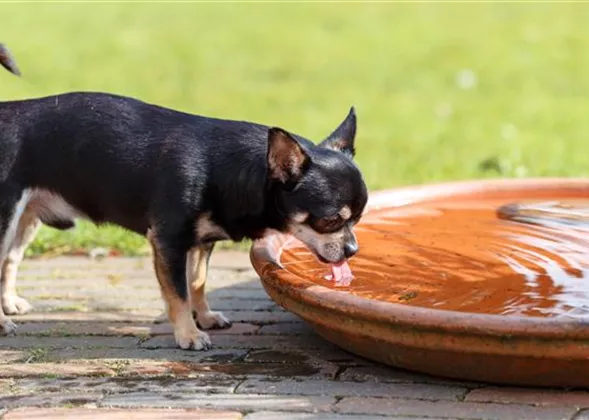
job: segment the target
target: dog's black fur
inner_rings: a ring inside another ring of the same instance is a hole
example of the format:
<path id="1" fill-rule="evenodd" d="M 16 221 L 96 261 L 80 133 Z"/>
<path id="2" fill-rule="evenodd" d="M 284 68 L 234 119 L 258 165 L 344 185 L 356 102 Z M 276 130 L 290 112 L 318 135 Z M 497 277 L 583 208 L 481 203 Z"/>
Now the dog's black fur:
<path id="1" fill-rule="evenodd" d="M 367 200 L 367 190 L 359 170 L 353 161 L 356 119 L 353 109 L 343 123 L 319 146 L 301 137 L 282 130 L 248 122 L 209 118 L 176 111 L 125 97 L 102 93 L 69 93 L 42 98 L 0 103 L 0 247 L 20 203 L 31 207 L 35 201 L 36 215 L 43 223 L 59 229 L 74 227 L 74 215 L 85 217 L 96 223 L 111 223 L 150 237 L 154 250 L 168 274 L 162 274 L 173 286 L 173 294 L 183 302 L 189 300 L 186 275 L 187 251 L 223 239 L 240 240 L 261 238 L 269 229 L 296 234 L 296 226 L 308 233 L 298 235 L 324 261 L 337 262 L 354 254 L 358 250 L 350 227 L 359 220 Z M 59 211 L 46 201 L 47 194 L 58 197 L 75 211 Z M 19 72 L 5 48 L 0 48 L 0 63 L 14 73 Z M 308 240 L 309 234 L 337 239 L 330 240 Z M 337 214 L 347 207 L 350 213 L 343 218 Z M 23 203 L 23 193 L 30 192 L 29 202 Z M 317 242 L 326 242 L 324 249 L 318 249 Z M 205 215 L 205 228 L 199 227 Z M 35 191 L 44 191 L 41 198 Z"/>

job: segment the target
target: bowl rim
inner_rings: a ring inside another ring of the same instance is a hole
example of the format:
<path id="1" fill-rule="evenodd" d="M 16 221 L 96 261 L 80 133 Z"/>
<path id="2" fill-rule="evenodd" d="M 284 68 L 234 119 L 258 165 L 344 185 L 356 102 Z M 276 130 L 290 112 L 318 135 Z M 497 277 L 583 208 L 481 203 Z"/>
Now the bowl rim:
<path id="1" fill-rule="evenodd" d="M 369 321 L 413 328 L 443 330 L 447 332 L 494 336 L 520 336 L 530 338 L 589 340 L 589 319 L 561 317 L 550 318 L 515 315 L 483 314 L 421 307 L 404 304 L 372 300 L 343 291 L 319 285 L 286 271 L 279 263 L 280 247 L 276 246 L 276 241 L 288 237 L 284 234 L 275 233 L 254 242 L 250 251 L 250 258 L 253 266 L 263 282 L 273 287 L 296 289 L 296 297 L 306 304 Z M 577 193 L 589 196 L 589 178 L 526 178 L 524 179 L 490 179 L 436 183 L 381 190 L 370 193 L 365 213 L 385 206 L 398 206 L 439 199 L 449 196 L 483 196 L 498 192 L 503 193 L 532 188 L 545 192 L 555 190 Z"/>

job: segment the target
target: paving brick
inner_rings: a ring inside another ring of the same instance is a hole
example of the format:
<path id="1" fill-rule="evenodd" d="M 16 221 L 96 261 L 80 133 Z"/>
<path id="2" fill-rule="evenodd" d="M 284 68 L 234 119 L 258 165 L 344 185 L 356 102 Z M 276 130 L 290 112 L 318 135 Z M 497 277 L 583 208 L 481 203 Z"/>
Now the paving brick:
<path id="1" fill-rule="evenodd" d="M 144 360 L 134 361 L 124 360 L 117 372 L 120 375 L 125 377 L 134 376 L 142 377 L 151 376 L 156 376 L 173 375 L 178 377 L 183 376 L 188 376 L 192 374 L 202 372 L 196 369 L 196 366 L 205 367 L 197 361 L 170 361 L 163 359 L 162 361 L 148 360 Z"/>
<path id="2" fill-rule="evenodd" d="M 255 272 L 252 268 L 242 268 L 234 269 L 228 266 L 219 266 L 213 267 L 212 264 L 207 277 L 206 291 L 208 292 L 220 288 L 225 288 L 229 286 L 235 286 L 239 288 L 256 289 L 260 288 L 261 284 Z"/>
<path id="3" fill-rule="evenodd" d="M 12 379 L 0 379 L 0 396 L 8 394 L 14 384 L 14 380 Z"/>
<path id="4" fill-rule="evenodd" d="M 17 364 L 3 365 L 0 371 L 0 378 L 40 377 L 45 377 L 49 375 L 53 377 L 82 376 L 109 376 L 115 374 L 114 370 L 105 366 L 93 364 L 65 363 L 31 363 L 27 364 Z"/>
<path id="5" fill-rule="evenodd" d="M 53 312 L 45 313 L 36 311 L 15 317 L 15 321 L 22 325 L 26 322 L 102 322 L 151 322 L 162 312 L 156 308 L 148 311 L 124 312 L 81 312 L 77 311 L 57 312 Z"/>
<path id="6" fill-rule="evenodd" d="M 50 258 L 29 258 L 24 261 L 21 267 L 22 273 L 36 269 L 47 270 L 51 268 L 64 269 L 79 269 L 82 267 L 87 270 L 90 269 L 98 269 L 108 267 L 124 268 L 122 267 L 142 269 L 150 267 L 151 262 L 149 257 L 126 257 L 108 258 L 101 260 L 94 260 L 84 256 L 59 256 Z"/>
<path id="7" fill-rule="evenodd" d="M 404 417 L 394 417 L 386 416 L 388 417 L 368 415 L 351 415 L 328 413 L 288 413 L 288 419 L 291 420 L 382 420 L 386 419 L 401 420 L 418 420 L 414 417 L 410 418 Z M 258 412 L 249 414 L 244 417 L 244 420 L 282 420 L 286 417 L 284 412 Z M 433 420 L 437 419 L 429 419 Z"/>
<path id="8" fill-rule="evenodd" d="M 230 299 L 222 299 L 218 300 L 212 300 L 209 302 L 212 309 L 220 311 L 228 310 L 237 311 L 241 310 L 254 311 L 265 311 L 273 309 L 276 305 L 272 301 L 268 300 L 252 300 Z"/>
<path id="9" fill-rule="evenodd" d="M 46 379 L 42 378 L 34 379 L 22 379 L 15 382 L 12 386 L 13 392 L 21 394 L 63 392 L 69 390 L 83 390 L 84 392 L 99 393 L 149 392 L 157 393 L 178 392 L 223 393 L 233 393 L 240 381 L 218 375 L 214 376 L 208 376 L 188 379 L 169 377 L 161 377 L 149 379 L 139 378 L 119 377 L 97 378 L 78 378 Z"/>
<path id="10" fill-rule="evenodd" d="M 284 323 L 269 325 L 264 326 L 259 329 L 258 334 L 265 335 L 314 335 L 316 334 L 312 328 L 307 324 L 303 322 L 297 322 L 293 323 Z"/>
<path id="11" fill-rule="evenodd" d="M 19 325 L 18 334 L 20 336 L 26 335 L 39 336 L 53 336 L 57 337 L 76 336 L 84 335 L 89 336 L 139 336 L 165 334 L 169 333 L 168 328 L 163 329 L 164 325 L 157 325 L 149 323 L 138 323 L 134 324 L 126 323 L 116 323 L 82 322 L 78 323 L 68 322 L 43 322 L 41 323 L 28 323 Z"/>
<path id="12" fill-rule="evenodd" d="M 236 346 L 240 348 L 260 349 L 265 348 L 296 349 L 321 349 L 328 348 L 332 345 L 320 336 L 316 335 L 286 336 L 271 336 L 251 335 L 249 336 L 215 336 L 213 344 L 221 348 L 232 348 Z"/>
<path id="13" fill-rule="evenodd" d="M 22 294 L 24 298 L 28 299 L 33 306 L 34 310 L 45 312 L 59 312 L 76 310 L 77 311 L 89 311 L 92 309 L 82 300 L 74 300 L 56 297 L 51 299 L 36 300 L 30 299 L 26 294 Z M 107 307 L 101 308 L 101 310 L 106 310 L 117 309 L 116 307 Z"/>
<path id="14" fill-rule="evenodd" d="M 542 405 L 552 405 L 573 406 L 581 408 L 585 408 L 589 407 L 589 392 L 583 391 L 541 390 L 537 389 L 488 387 L 486 388 L 476 389 L 472 391 L 465 397 L 465 401 L 474 402 L 487 402 L 517 404 Z"/>
<path id="15" fill-rule="evenodd" d="M 113 275 L 106 274 L 101 278 L 97 277 L 89 278 L 88 276 L 67 280 L 51 281 L 52 283 L 42 280 L 24 280 L 19 277 L 18 286 L 19 291 L 25 297 L 30 300 L 41 302 L 46 299 L 53 299 L 57 298 L 79 300 L 101 299 L 110 297 L 117 298 L 121 296 L 139 296 L 154 300 L 161 299 L 161 295 L 158 295 L 159 290 L 156 281 L 151 279 L 146 280 L 140 276 L 130 277 L 125 277 L 116 285 L 109 284 L 116 278 L 120 278 L 119 274 Z M 84 287 L 80 287 L 80 282 L 84 282 Z"/>
<path id="16" fill-rule="evenodd" d="M 216 289 L 207 292 L 207 298 L 211 300 L 228 299 L 251 300 L 259 300 L 268 301 L 269 297 L 263 288 L 249 289 L 240 289 L 229 287 L 230 288 Z"/>
<path id="17" fill-rule="evenodd" d="M 43 322 L 39 323 L 28 323 L 20 325 L 18 331 L 19 336 L 27 335 L 38 336 L 79 336 L 83 335 L 88 336 L 147 336 L 168 335 L 173 334 L 173 327 L 168 323 L 161 324 L 145 323 L 125 323 L 119 322 L 115 323 L 93 322 L 81 322 L 77 323 L 69 322 Z M 257 325 L 246 323 L 234 323 L 230 328 L 214 330 L 209 332 L 214 335 L 237 334 L 251 334 L 256 332 L 260 327 Z"/>
<path id="18" fill-rule="evenodd" d="M 25 358 L 27 353 L 25 351 L 15 350 L 0 350 L 0 365 L 4 364 L 11 363 L 22 360 Z M 0 338 L 0 339 L 4 339 L 4 337 Z"/>
<path id="19" fill-rule="evenodd" d="M 236 269 L 251 269 L 251 263 L 249 253 L 241 251 L 233 251 L 217 250 L 212 253 L 211 259 L 211 267 L 215 268 Z"/>
<path id="20" fill-rule="evenodd" d="M 20 349 L 51 348 L 87 348 L 98 347 L 123 348 L 136 347 L 138 343 L 137 338 L 127 337 L 41 337 L 21 336 L 17 335 L 15 336 L 3 337 L 0 341 L 0 348 Z"/>
<path id="21" fill-rule="evenodd" d="M 351 397 L 342 399 L 335 407 L 336 411 L 348 414 L 379 414 L 389 416 L 404 416 L 424 418 L 439 417 L 453 419 L 516 420 L 568 420 L 578 410 L 574 408 L 556 407 L 536 407 L 524 405 L 506 404 L 491 404 L 462 402 L 458 403 L 443 401 L 434 402 L 417 400 Z"/>
<path id="22" fill-rule="evenodd" d="M 99 405 L 107 407 L 141 407 L 198 408 L 210 408 L 226 410 L 252 411 L 261 410 L 270 411 L 274 410 L 285 411 L 309 411 L 314 412 L 329 411 L 335 402 L 334 398 L 326 397 L 259 395 L 213 394 L 193 394 L 171 393 L 167 394 L 151 393 L 130 393 L 107 396 Z"/>
<path id="23" fill-rule="evenodd" d="M 58 297 L 51 299 L 35 300 L 31 299 L 32 304 L 36 310 L 51 312 L 75 309 L 81 311 L 93 311 L 97 312 L 104 311 L 134 311 L 156 309 L 163 310 L 164 304 L 161 299 L 153 299 L 145 300 L 137 299 L 131 296 L 125 297 L 120 296 L 116 298 L 101 297 L 100 299 L 90 299 L 85 296 L 80 296 L 75 300 L 71 299 L 67 300 Z M 23 297 L 27 298 L 27 296 L 23 294 Z"/>
<path id="24" fill-rule="evenodd" d="M 28 289 L 22 293 L 27 299 L 42 302 L 46 300 L 62 299 L 67 300 L 79 300 L 85 303 L 93 301 L 97 302 L 106 301 L 120 302 L 121 299 L 126 297 L 131 298 L 131 302 L 136 299 L 139 301 L 157 301 L 161 300 L 161 294 L 157 287 L 145 287 L 139 288 L 128 285 L 125 287 L 114 287 L 108 285 L 108 280 L 106 277 L 102 285 L 96 281 L 92 287 L 52 288 L 42 288 Z"/>
<path id="25" fill-rule="evenodd" d="M 251 290 L 262 290 L 262 285 L 257 275 L 253 269 L 248 270 L 236 271 L 216 268 L 210 271 L 207 281 L 207 293 L 217 289 L 226 288 L 232 288 L 236 290 L 242 290 L 246 289 Z"/>
<path id="26" fill-rule="evenodd" d="M 204 420 L 240 420 L 242 417 L 241 413 L 232 411 L 201 410 L 193 409 L 135 409 L 131 410 L 117 409 L 81 408 L 25 408 L 11 411 L 4 416 L 4 420 L 63 420 L 67 419 L 88 420 L 92 419 L 99 420 L 162 420 L 160 419 L 173 420 L 197 419 Z"/>
<path id="27" fill-rule="evenodd" d="M 340 397 L 357 396 L 412 398 L 426 400 L 449 400 L 454 401 L 464 396 L 468 390 L 464 388 L 447 386 L 423 384 L 396 384 L 374 383 L 369 386 L 361 386 L 353 382 L 343 382 L 324 380 L 284 380 L 280 381 L 246 380 L 237 388 L 236 393 L 257 394 L 302 395 L 313 395 L 336 396 Z"/>
<path id="28" fill-rule="evenodd" d="M 282 310 L 274 311 L 242 311 L 224 310 L 223 312 L 225 316 L 234 322 L 243 322 L 254 323 L 260 325 L 264 325 L 284 322 L 286 323 L 300 321 L 299 317 L 291 313 Z"/>
<path id="29" fill-rule="evenodd" d="M 145 361 L 139 362 L 136 361 L 122 365 L 118 371 L 119 375 L 132 375 L 143 376 L 147 375 L 158 376 L 164 375 L 187 376 L 206 374 L 226 375 L 234 377 L 258 376 L 279 378 L 284 377 L 308 377 L 331 378 L 335 376 L 337 368 L 329 366 L 325 367 L 302 364 L 292 365 L 281 363 L 213 363 L 177 361 L 178 362 L 166 361 Z"/>
<path id="30" fill-rule="evenodd" d="M 244 360 L 248 362 L 269 363 L 285 363 L 294 364 L 309 362 L 310 357 L 305 353 L 298 351 L 267 350 L 256 350 L 248 353 Z"/>
<path id="31" fill-rule="evenodd" d="M 153 349 L 131 348 L 124 349 L 108 348 L 94 348 L 86 349 L 82 348 L 74 349 L 60 349 L 50 350 L 42 356 L 46 362 L 55 362 L 84 361 L 88 360 L 92 361 L 107 360 L 126 360 L 130 366 L 142 365 L 172 361 L 183 361 L 197 363 L 205 362 L 210 363 L 226 363 L 242 359 L 247 354 L 247 350 L 235 349 L 215 349 L 207 351 L 188 351 L 176 348 L 172 349 Z"/>
<path id="32" fill-rule="evenodd" d="M 380 365 L 372 365 L 370 366 L 348 367 L 339 375 L 339 379 L 343 381 L 370 382 L 400 382 L 423 383 L 428 383 L 445 384 L 461 386 L 481 386 L 470 382 L 458 381 L 426 375 Z"/>
<path id="33" fill-rule="evenodd" d="M 343 367 L 354 366 L 352 367 L 363 366 L 375 366 L 375 363 L 359 356 L 357 356 L 342 349 L 317 336 L 321 340 L 326 344 L 321 347 L 305 349 L 299 349 L 304 353 L 315 359 L 337 364 Z"/>
<path id="34" fill-rule="evenodd" d="M 49 394 L 23 395 L 17 395 L 4 397 L 0 397 L 0 407 L 11 408 L 31 406 L 46 406 L 67 405 L 69 404 L 74 405 L 97 404 L 102 397 L 102 394 L 94 393 L 53 393 Z"/>
<path id="35" fill-rule="evenodd" d="M 274 348 L 288 349 L 297 348 L 320 348 L 326 346 L 326 341 L 318 336 L 272 336 L 250 335 L 228 335 L 216 334 L 212 339 L 213 348 L 246 348 L 251 349 Z M 177 348 L 172 336 L 158 336 L 145 341 L 140 346 L 144 348 Z"/>
<path id="36" fill-rule="evenodd" d="M 247 335 L 257 333 L 261 326 L 248 323 L 241 323 L 235 322 L 228 328 L 222 329 L 218 329 L 206 330 L 211 336 L 224 335 Z"/>
<path id="37" fill-rule="evenodd" d="M 124 288 L 130 284 L 134 285 L 143 286 L 149 285 L 156 280 L 154 272 L 150 269 L 134 269 L 131 267 L 118 267 L 114 265 L 106 265 L 99 267 L 93 267 L 89 266 L 80 268 L 68 267 L 37 267 L 27 270 L 19 270 L 19 287 L 22 283 L 27 285 L 32 284 L 37 289 L 45 287 L 49 290 L 55 290 L 67 288 L 73 286 L 79 286 L 81 279 L 89 279 L 88 288 L 96 288 L 104 284 L 111 288 Z"/>
<path id="38" fill-rule="evenodd" d="M 31 296 L 37 295 L 39 290 L 44 287 L 50 297 L 57 293 L 72 294 L 95 290 L 99 291 L 101 287 L 106 291 L 119 290 L 124 291 L 133 288 L 139 290 L 159 290 L 154 271 L 148 270 L 133 272 L 123 269 L 118 272 L 111 269 L 105 270 L 77 270 L 65 269 L 53 272 L 46 270 L 36 270 L 25 272 L 19 276 L 18 288 L 24 295 Z M 209 273 L 207 284 L 207 293 L 223 288 L 231 288 L 235 290 L 254 290 L 259 291 L 264 290 L 254 270 L 239 270 L 239 271 L 214 268 Z M 80 289 L 79 285 L 82 281 L 89 286 Z"/>
<path id="39" fill-rule="evenodd" d="M 227 310 L 222 310 L 223 314 L 231 321 L 234 323 L 250 323 L 256 325 L 266 325 L 278 322 L 285 322 L 287 323 L 296 321 L 296 317 L 294 315 L 282 310 L 262 311 L 245 311 L 239 310 L 235 311 Z M 163 311 L 152 321 L 157 324 L 170 323 L 166 315 Z"/>

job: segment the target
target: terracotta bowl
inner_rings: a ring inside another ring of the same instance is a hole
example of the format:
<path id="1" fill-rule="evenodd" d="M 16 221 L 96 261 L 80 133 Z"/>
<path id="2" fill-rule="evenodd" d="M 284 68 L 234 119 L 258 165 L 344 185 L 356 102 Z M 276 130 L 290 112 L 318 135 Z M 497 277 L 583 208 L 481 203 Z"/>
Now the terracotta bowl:
<path id="1" fill-rule="evenodd" d="M 254 244 L 251 250 L 251 260 L 267 292 L 275 302 L 304 319 L 324 338 L 351 352 L 384 364 L 451 378 L 508 384 L 543 386 L 589 386 L 589 315 L 567 316 L 566 311 L 558 316 L 537 312 L 533 304 L 520 312 L 490 310 L 487 314 L 483 305 L 467 305 L 456 310 L 420 303 L 420 293 L 435 297 L 437 287 L 444 284 L 444 278 L 429 279 L 443 268 L 462 285 L 467 279 L 475 290 L 483 290 L 493 271 L 488 260 L 472 258 L 481 269 L 468 272 L 470 277 L 465 280 L 463 271 L 449 263 L 460 253 L 460 246 L 475 250 L 480 242 L 475 236 L 472 243 L 460 238 L 448 247 L 456 246 L 457 250 L 444 251 L 449 257 L 439 264 L 412 271 L 417 292 L 412 291 L 412 283 L 402 276 L 388 276 L 386 287 L 396 291 L 396 299 L 375 294 L 357 292 L 347 287 L 339 287 L 326 280 L 317 280 L 289 267 L 296 267 L 298 260 L 309 261 L 311 253 L 292 245 L 292 238 L 284 235 L 270 236 Z M 495 180 L 428 185 L 383 191 L 372 194 L 364 217 L 356 227 L 361 251 L 351 262 L 352 272 L 362 271 L 364 262 L 384 257 L 379 264 L 374 264 L 374 276 L 379 277 L 378 268 L 396 269 L 407 261 L 396 260 L 401 241 L 412 240 L 412 229 L 402 236 L 389 233 L 374 240 L 374 219 L 384 210 L 400 210 L 422 206 L 449 205 L 460 200 L 488 202 L 498 206 L 515 202 L 578 199 L 589 199 L 589 179 L 526 179 L 522 180 Z M 485 296 L 493 302 L 495 292 L 519 293 L 524 290 L 519 276 Z M 465 230 L 478 228 L 465 225 L 434 239 L 441 241 Z M 577 286 L 583 286 L 584 270 L 576 272 Z M 538 277 L 539 284 L 551 284 L 544 273 Z M 427 250 L 430 244 L 422 241 L 415 251 Z M 320 270 L 319 262 L 310 262 L 313 274 Z M 497 263 L 497 278 L 504 268 Z M 410 264 L 420 264 L 417 257 Z M 589 278 L 585 283 L 589 295 Z M 394 220 L 394 211 L 387 221 Z M 589 265 L 589 244 L 586 259 Z M 387 255 L 388 244 L 393 247 Z"/>

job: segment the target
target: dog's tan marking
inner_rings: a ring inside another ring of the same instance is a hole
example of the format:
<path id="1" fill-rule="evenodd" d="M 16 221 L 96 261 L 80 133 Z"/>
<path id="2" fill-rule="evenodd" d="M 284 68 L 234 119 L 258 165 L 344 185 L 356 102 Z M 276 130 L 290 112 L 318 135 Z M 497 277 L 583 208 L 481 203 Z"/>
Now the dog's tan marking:
<path id="1" fill-rule="evenodd" d="M 171 274 L 166 262 L 162 257 L 155 233 L 149 228 L 147 235 L 149 241 L 152 247 L 154 266 L 162 295 L 165 302 L 168 317 L 173 326 L 175 339 L 178 346 L 183 349 L 193 349 L 198 350 L 210 348 L 211 343 L 208 334 L 198 329 L 192 317 L 192 313 L 189 300 L 183 301 L 176 292 L 171 280 Z"/>
<path id="2" fill-rule="evenodd" d="M 348 220 L 351 218 L 352 214 L 351 209 L 346 205 L 340 210 L 339 215 L 343 220 Z"/>
<path id="3" fill-rule="evenodd" d="M 14 241 L 20 219 L 28 204 L 32 193 L 28 190 L 23 190 L 21 197 L 15 206 L 14 210 L 8 221 L 7 227 L 0 245 L 0 262 L 3 263 Z"/>
<path id="4" fill-rule="evenodd" d="M 296 223 L 289 224 L 289 233 L 302 242 L 316 254 L 320 255 L 324 258 L 331 261 L 340 258 L 343 253 L 343 248 L 346 241 L 346 237 L 356 238 L 354 232 L 345 227 L 337 231 L 328 233 L 319 233 L 306 224 Z"/>
<path id="5" fill-rule="evenodd" d="M 60 195 L 44 189 L 30 189 L 30 197 L 28 205 L 28 209 L 35 212 L 41 220 L 50 220 L 54 219 L 61 220 L 74 220 L 77 218 L 86 218 L 88 217 L 72 206 Z"/>
<path id="6" fill-rule="evenodd" d="M 305 212 L 296 212 L 298 213 L 294 213 L 291 217 L 292 220 L 297 223 L 301 223 L 305 222 L 308 218 L 309 217 L 309 213 Z"/>
<path id="7" fill-rule="evenodd" d="M 205 287 L 210 259 L 214 247 L 214 243 L 210 243 L 193 248 L 188 254 L 187 263 L 187 275 L 190 291 L 192 308 L 196 313 L 198 323 L 200 327 L 205 329 L 218 328 L 224 328 L 231 325 L 230 321 L 224 316 L 222 312 L 216 312 L 211 310 L 206 298 Z"/>
<path id="8" fill-rule="evenodd" d="M 350 145 L 350 141 L 341 137 L 337 137 L 339 138 L 335 138 L 331 139 L 326 145 L 325 143 L 324 147 L 336 151 L 341 152 L 346 149 Z"/>
<path id="9" fill-rule="evenodd" d="M 22 314 L 28 312 L 32 307 L 26 300 L 18 296 L 16 292 L 16 281 L 19 266 L 23 259 L 26 248 L 34 238 L 41 224 L 34 211 L 27 207 L 19 221 L 17 230 L 11 247 L 7 254 L 6 259 L 2 268 L 1 277 L 2 288 L 1 303 L 5 313 L 9 315 L 16 314 Z"/>
<path id="10" fill-rule="evenodd" d="M 208 239 L 217 240 L 222 240 L 229 239 L 229 236 L 225 230 L 216 224 L 212 221 L 210 216 L 208 213 L 200 216 L 197 220 L 196 225 L 196 229 L 195 234 L 199 241 Z"/>

